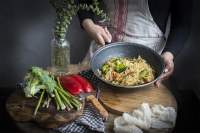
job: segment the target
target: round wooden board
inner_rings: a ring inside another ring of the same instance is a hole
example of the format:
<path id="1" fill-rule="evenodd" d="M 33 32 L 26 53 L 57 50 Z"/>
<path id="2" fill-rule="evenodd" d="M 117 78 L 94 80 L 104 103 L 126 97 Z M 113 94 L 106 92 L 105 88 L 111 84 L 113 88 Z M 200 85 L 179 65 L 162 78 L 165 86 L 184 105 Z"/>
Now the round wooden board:
<path id="1" fill-rule="evenodd" d="M 84 102 L 83 100 L 83 105 L 80 110 L 62 111 L 57 111 L 55 105 L 51 103 L 48 109 L 44 108 L 40 108 L 37 113 L 36 117 L 33 116 L 33 114 L 37 101 L 35 98 L 25 98 L 24 94 L 20 88 L 19 90 L 17 90 L 13 93 L 9 97 L 6 103 L 6 108 L 9 114 L 15 121 L 22 122 L 29 122 L 33 121 L 37 123 L 42 127 L 49 128 L 55 128 L 72 121 L 76 119 L 81 115 L 82 115 L 84 106 Z"/>
<path id="2" fill-rule="evenodd" d="M 113 113 L 121 115 L 123 112 L 130 112 L 135 109 L 136 109 L 141 106 L 142 103 L 149 103 L 150 105 L 159 104 L 163 105 L 164 106 L 169 106 L 177 108 L 177 104 L 175 99 L 171 92 L 170 92 L 166 86 L 162 85 L 158 88 L 154 86 L 152 86 L 148 88 L 144 88 L 136 89 L 129 91 L 120 91 L 114 90 L 118 88 L 111 88 L 113 89 L 107 88 L 109 87 L 105 85 L 101 87 L 100 100 L 103 105 L 104 105 L 106 109 Z"/>

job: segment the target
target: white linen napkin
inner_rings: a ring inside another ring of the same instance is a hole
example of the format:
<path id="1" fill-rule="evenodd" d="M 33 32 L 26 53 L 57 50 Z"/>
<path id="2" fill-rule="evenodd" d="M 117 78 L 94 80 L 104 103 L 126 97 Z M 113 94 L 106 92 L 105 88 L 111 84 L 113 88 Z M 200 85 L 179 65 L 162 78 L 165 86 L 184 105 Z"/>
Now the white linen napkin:
<path id="1" fill-rule="evenodd" d="M 115 118 L 114 123 L 114 129 L 115 133 L 143 133 L 142 129 L 147 130 L 151 128 L 158 129 L 164 129 L 173 128 L 175 124 L 176 118 L 176 114 L 177 116 L 175 109 L 172 107 L 165 107 L 161 105 L 153 105 L 151 108 L 148 103 L 143 103 L 140 108 L 137 109 L 130 113 L 123 113 L 123 115 L 119 117 Z"/>

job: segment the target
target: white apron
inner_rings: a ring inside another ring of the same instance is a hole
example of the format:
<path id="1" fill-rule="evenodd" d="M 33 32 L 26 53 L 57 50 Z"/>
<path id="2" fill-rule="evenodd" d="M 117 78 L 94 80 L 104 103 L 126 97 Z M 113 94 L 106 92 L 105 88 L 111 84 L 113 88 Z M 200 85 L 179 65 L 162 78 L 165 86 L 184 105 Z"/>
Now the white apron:
<path id="1" fill-rule="evenodd" d="M 158 53 L 161 54 L 165 46 L 165 44 L 166 40 L 164 35 L 157 25 L 154 21 L 149 9 L 148 0 L 104 0 L 107 12 L 110 18 L 110 22 L 106 24 L 104 23 L 99 23 L 100 25 L 107 26 L 112 36 L 112 42 L 127 42 L 136 43 L 147 46 L 148 47 L 154 50 Z M 92 41 L 88 52 L 86 56 L 83 61 L 85 63 L 89 63 L 90 60 L 93 55 L 93 53 L 100 47 L 93 41 Z"/>

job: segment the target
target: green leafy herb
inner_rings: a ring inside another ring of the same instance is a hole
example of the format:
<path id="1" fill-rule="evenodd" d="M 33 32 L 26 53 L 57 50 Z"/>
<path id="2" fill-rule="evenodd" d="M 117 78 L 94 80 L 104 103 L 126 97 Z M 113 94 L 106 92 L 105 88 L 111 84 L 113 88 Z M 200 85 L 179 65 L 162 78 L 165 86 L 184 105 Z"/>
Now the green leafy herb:
<path id="1" fill-rule="evenodd" d="M 50 99 L 54 99 L 54 103 L 56 104 L 57 108 L 57 110 L 66 110 L 64 109 L 70 110 L 74 108 L 76 109 L 80 109 L 81 105 L 80 101 L 69 93 L 64 90 L 60 84 L 59 79 L 55 80 L 53 75 L 47 71 L 43 70 L 42 68 L 36 67 L 32 67 L 28 72 L 25 77 L 25 85 L 24 92 L 26 97 L 33 97 L 37 94 L 40 95 L 37 105 L 34 112 L 34 116 L 36 115 L 39 108 L 43 101 L 43 105 L 47 107 L 48 109 L 50 101 L 53 101 Z M 43 99 L 46 99 L 44 102 Z M 43 97 L 46 96 L 46 98 Z"/>
<path id="2" fill-rule="evenodd" d="M 103 10 L 99 8 L 99 4 L 98 0 L 92 0 L 91 4 L 85 4 L 83 0 L 80 0 L 80 2 L 76 2 L 76 0 L 49 0 L 50 3 L 54 8 L 56 12 L 56 23 L 54 33 L 56 40 L 60 41 L 62 44 L 62 41 L 65 39 L 65 35 L 73 17 L 74 16 L 76 15 L 79 10 L 84 10 L 89 11 L 89 10 L 93 12 L 95 14 L 103 18 L 103 19 L 107 19 L 107 17 Z"/>

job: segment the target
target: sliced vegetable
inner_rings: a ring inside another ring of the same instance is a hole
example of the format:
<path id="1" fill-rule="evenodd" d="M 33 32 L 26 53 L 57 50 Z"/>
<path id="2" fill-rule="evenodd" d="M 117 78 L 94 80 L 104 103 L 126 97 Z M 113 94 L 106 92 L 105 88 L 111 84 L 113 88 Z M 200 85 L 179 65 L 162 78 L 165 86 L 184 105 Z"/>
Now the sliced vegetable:
<path id="1" fill-rule="evenodd" d="M 140 79 L 147 79 L 149 74 L 149 71 L 147 69 L 143 69 L 139 74 Z"/>
<path id="2" fill-rule="evenodd" d="M 104 64 L 102 67 L 102 71 L 104 75 L 105 74 L 109 71 L 110 67 L 108 64 Z"/>
<path id="3" fill-rule="evenodd" d="M 82 90 L 87 93 L 90 92 L 94 91 L 93 90 L 93 88 L 89 81 L 85 78 L 79 75 L 72 75 L 72 76 L 75 80 L 79 82 L 82 87 Z"/>
<path id="4" fill-rule="evenodd" d="M 117 64 L 114 69 L 116 72 L 120 73 L 126 70 L 127 67 L 123 64 L 121 63 L 122 64 Z"/>
<path id="5" fill-rule="evenodd" d="M 67 75 L 59 77 L 59 78 L 61 82 L 62 87 L 71 93 L 71 94 L 76 95 L 77 95 L 83 92 L 88 93 L 88 92 L 92 92 L 93 90 L 93 88 L 89 81 L 83 77 L 79 75 L 75 75 L 76 74 L 72 75 Z"/>
<path id="6" fill-rule="evenodd" d="M 124 64 L 121 58 L 115 58 L 111 61 L 114 63 L 114 68 L 115 72 L 120 73 L 126 70 L 127 66 Z"/>
<path id="7" fill-rule="evenodd" d="M 58 79 L 60 79 L 60 82 L 63 88 L 70 92 L 71 94 L 76 95 L 81 94 L 79 93 L 83 92 L 83 90 L 82 86 L 76 79 L 71 76 L 62 76 Z"/>

